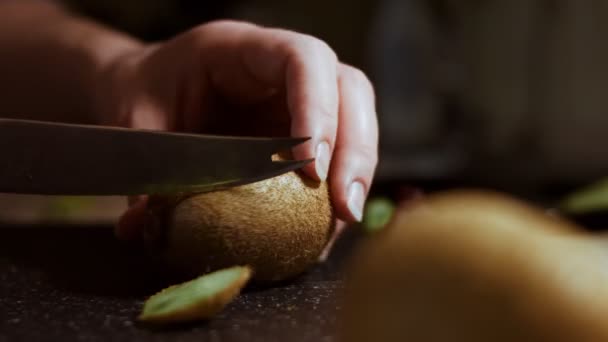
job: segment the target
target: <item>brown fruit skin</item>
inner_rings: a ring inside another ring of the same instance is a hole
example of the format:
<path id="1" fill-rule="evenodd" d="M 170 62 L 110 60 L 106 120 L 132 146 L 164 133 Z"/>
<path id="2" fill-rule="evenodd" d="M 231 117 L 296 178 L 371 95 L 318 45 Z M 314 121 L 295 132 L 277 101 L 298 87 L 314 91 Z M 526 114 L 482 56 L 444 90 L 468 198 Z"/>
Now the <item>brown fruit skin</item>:
<path id="1" fill-rule="evenodd" d="M 605 321 L 608 314 L 608 245 L 604 237 L 585 232 L 582 228 L 509 197 L 494 193 L 475 191 L 453 191 L 434 195 L 400 210 L 386 229 L 362 244 L 351 261 L 341 319 L 341 341 L 549 341 L 608 341 L 608 326 Z"/>
<path id="2" fill-rule="evenodd" d="M 333 234 L 335 218 L 330 202 L 327 184 L 316 182 L 302 176 L 297 172 L 290 172 L 264 181 L 219 191 L 182 197 L 178 200 L 169 198 L 153 198 L 152 203 L 164 203 L 165 222 L 163 236 L 162 258 L 171 269 L 188 276 L 194 276 L 234 265 L 250 265 L 253 269 L 253 280 L 259 282 L 271 282 L 291 278 L 305 271 L 313 265 Z"/>

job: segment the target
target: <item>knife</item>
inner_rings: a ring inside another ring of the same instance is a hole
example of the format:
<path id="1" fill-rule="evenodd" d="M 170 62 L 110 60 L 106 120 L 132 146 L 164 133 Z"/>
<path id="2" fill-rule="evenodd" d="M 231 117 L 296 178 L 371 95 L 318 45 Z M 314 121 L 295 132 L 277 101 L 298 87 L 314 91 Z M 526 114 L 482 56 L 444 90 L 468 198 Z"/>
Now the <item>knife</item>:
<path id="1" fill-rule="evenodd" d="M 257 138 L 178 133 L 87 125 L 68 124 L 16 119 L 0 119 L 0 192 L 11 193 L 50 195 L 124 195 L 161 194 L 181 192 L 207 192 L 255 182 L 300 168 L 313 160 L 287 161 L 271 161 L 272 154 L 291 148 L 309 139 L 307 138 Z"/>

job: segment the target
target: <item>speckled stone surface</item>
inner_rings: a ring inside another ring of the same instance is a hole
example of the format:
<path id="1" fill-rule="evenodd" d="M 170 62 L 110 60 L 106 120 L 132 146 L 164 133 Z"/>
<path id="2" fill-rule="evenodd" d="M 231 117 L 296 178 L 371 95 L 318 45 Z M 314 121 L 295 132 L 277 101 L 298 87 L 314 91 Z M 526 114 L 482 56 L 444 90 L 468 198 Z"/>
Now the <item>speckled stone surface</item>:
<path id="1" fill-rule="evenodd" d="M 318 266 L 298 279 L 278 286 L 260 288 L 249 288 L 212 321 L 160 330 L 139 325 L 135 319 L 146 297 L 169 284 L 156 270 L 148 266 L 139 249 L 120 244 L 115 240 L 110 227 L 28 227 L 0 226 L 0 341 L 269 341 L 335 341 L 336 317 L 340 309 L 338 297 L 342 284 L 340 271 L 358 235 L 352 230 L 341 239 L 327 262 Z"/>

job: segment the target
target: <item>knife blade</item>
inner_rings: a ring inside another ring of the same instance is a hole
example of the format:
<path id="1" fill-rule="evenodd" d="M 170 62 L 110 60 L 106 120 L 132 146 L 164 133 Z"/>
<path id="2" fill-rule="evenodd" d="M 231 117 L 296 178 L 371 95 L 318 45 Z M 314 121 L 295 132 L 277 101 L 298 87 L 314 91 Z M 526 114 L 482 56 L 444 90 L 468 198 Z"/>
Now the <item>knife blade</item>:
<path id="1" fill-rule="evenodd" d="M 235 137 L 167 132 L 13 119 L 0 119 L 0 192 L 11 193 L 50 195 L 126 195 L 157 194 L 181 192 L 206 192 L 251 183 L 279 175 L 302 167 L 313 160 L 287 161 L 271 161 L 271 155 L 298 145 L 309 138 L 263 138 Z"/>

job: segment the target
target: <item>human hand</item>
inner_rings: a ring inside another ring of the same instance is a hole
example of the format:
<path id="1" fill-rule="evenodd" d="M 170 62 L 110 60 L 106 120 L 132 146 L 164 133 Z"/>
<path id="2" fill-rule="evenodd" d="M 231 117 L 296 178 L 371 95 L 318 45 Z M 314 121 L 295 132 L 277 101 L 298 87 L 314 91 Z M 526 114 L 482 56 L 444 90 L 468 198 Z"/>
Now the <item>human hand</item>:
<path id="1" fill-rule="evenodd" d="M 323 42 L 313 37 L 284 30 L 265 28 L 241 22 L 221 21 L 202 25 L 182 34 L 169 41 L 137 49 L 116 59 L 103 74 L 100 93 L 104 95 L 98 106 L 103 123 L 143 129 L 193 131 L 208 133 L 274 135 L 289 134 L 295 137 L 312 137 L 309 141 L 293 149 L 295 159 L 316 159 L 302 170 L 305 174 L 317 180 L 329 179 L 332 200 L 338 219 L 349 222 L 360 220 L 365 199 L 371 184 L 377 161 L 378 132 L 373 88 L 365 75 L 357 69 L 339 62 L 334 52 Z M 146 199 L 132 199 L 130 209 L 121 217 L 117 231 L 118 236 L 127 239 L 138 237 L 145 222 Z M 256 132 L 250 132 L 253 124 Z"/>

